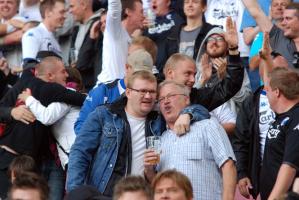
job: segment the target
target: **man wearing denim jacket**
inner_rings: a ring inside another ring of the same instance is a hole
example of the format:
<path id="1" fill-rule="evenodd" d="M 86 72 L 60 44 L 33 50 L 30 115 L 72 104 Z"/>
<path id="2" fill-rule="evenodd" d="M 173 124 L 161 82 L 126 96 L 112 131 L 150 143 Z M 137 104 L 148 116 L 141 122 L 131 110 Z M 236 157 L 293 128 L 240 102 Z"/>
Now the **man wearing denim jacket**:
<path id="1" fill-rule="evenodd" d="M 133 74 L 129 79 L 126 91 L 126 97 L 123 96 L 115 102 L 111 104 L 98 107 L 95 111 L 90 114 L 81 129 L 70 152 L 68 173 L 67 180 L 67 192 L 81 185 L 86 184 L 95 186 L 104 196 L 111 197 L 115 183 L 124 176 L 131 174 L 138 175 L 143 175 L 144 168 L 143 163 L 143 154 L 145 150 L 145 137 L 151 135 L 160 135 L 166 127 L 158 113 L 152 110 L 156 100 L 156 95 L 157 83 L 155 78 L 150 72 L 138 71 Z M 200 109 L 195 108 L 196 114 L 192 117 L 197 120 L 209 118 L 208 110 Z M 189 113 L 190 107 L 182 113 Z"/>

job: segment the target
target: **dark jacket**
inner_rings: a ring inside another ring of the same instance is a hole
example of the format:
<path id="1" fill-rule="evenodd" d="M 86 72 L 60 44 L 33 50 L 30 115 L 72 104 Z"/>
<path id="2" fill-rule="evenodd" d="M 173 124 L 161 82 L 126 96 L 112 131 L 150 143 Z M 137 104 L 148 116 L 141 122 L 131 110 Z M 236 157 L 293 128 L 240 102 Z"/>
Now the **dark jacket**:
<path id="1" fill-rule="evenodd" d="M 102 63 L 102 49 L 103 35 L 101 32 L 99 38 L 95 39 L 91 39 L 89 36 L 90 30 L 94 22 L 100 18 L 94 18 L 92 23 L 90 27 L 85 36 L 84 40 L 80 49 L 79 48 L 78 57 L 76 63 L 76 67 L 79 71 L 82 77 L 83 83 L 85 87 L 86 90 L 88 91 L 95 85 L 97 76 L 101 71 Z M 72 35 L 72 39 L 71 48 L 74 48 L 76 38 L 78 34 L 79 28 L 80 27 L 75 27 Z"/>
<path id="2" fill-rule="evenodd" d="M 158 70 L 161 72 L 163 71 L 163 68 L 167 60 L 172 54 L 180 52 L 179 51 L 180 39 L 180 35 L 182 28 L 187 24 L 183 24 L 180 26 L 176 26 L 172 28 L 171 32 L 166 39 L 165 50 L 163 56 L 161 56 L 161 57 L 165 58 L 161 60 L 162 71 Z M 202 42 L 208 32 L 214 27 L 217 27 L 215 26 L 210 24 L 205 21 L 204 16 L 203 19 L 203 24 L 197 37 L 195 42 L 194 49 L 194 54 L 193 56 L 194 60 L 195 60 Z"/>
<path id="3" fill-rule="evenodd" d="M 243 103 L 237 117 L 236 124 L 235 132 L 232 138 L 232 144 L 237 161 L 237 166 L 238 180 L 247 177 L 250 179 L 253 187 L 251 193 L 253 197 L 257 196 L 259 192 L 259 177 L 261 166 L 260 143 L 259 117 L 259 113 L 260 95 L 263 88 L 264 87 L 260 87 L 254 94 L 249 96 Z"/>
<path id="4" fill-rule="evenodd" d="M 192 104 L 199 104 L 211 111 L 224 103 L 234 96 L 240 89 L 242 85 L 244 74 L 244 68 L 241 63 L 240 55 L 229 55 L 228 58 L 227 68 L 227 72 L 225 78 L 221 81 L 211 87 L 203 87 L 198 89 L 196 88 L 192 88 L 190 98 Z"/>
<path id="5" fill-rule="evenodd" d="M 28 124 L 28 125 L 19 121 L 13 119 L 10 115 L 11 109 L 16 106 L 18 94 L 27 88 L 30 88 L 33 96 L 37 99 L 45 106 L 46 106 L 53 102 L 63 102 L 69 104 L 80 106 L 82 105 L 85 98 L 85 95 L 71 91 L 60 85 L 55 83 L 49 83 L 45 82 L 40 79 L 33 77 L 19 80 L 9 92 L 1 99 L 0 104 L 0 116 L 1 122 L 5 122 L 6 125 L 3 136 L 0 137 L 0 145 L 5 145 L 22 154 L 30 155 L 37 160 L 44 156 L 44 152 L 48 152 L 48 140 L 49 128 L 42 124 L 37 120 L 32 123 Z"/>

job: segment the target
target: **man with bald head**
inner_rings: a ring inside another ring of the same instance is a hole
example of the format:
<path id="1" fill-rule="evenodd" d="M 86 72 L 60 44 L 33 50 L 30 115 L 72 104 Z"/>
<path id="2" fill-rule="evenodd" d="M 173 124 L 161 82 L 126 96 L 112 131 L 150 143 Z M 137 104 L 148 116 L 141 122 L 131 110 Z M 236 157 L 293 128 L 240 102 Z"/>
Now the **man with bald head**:
<path id="1" fill-rule="evenodd" d="M 7 174 L 7 170 L 9 165 L 14 158 L 19 155 L 28 155 L 33 157 L 40 167 L 42 162 L 49 160 L 49 144 L 48 140 L 50 129 L 33 118 L 27 115 L 31 112 L 18 112 L 18 109 L 27 109 L 24 105 L 17 106 L 22 103 L 17 99 L 18 94 L 27 88 L 31 90 L 33 96 L 40 100 L 41 103 L 46 106 L 53 102 L 62 102 L 74 105 L 81 106 L 86 96 L 69 90 L 64 87 L 66 79 L 68 75 L 60 58 L 52 55 L 42 59 L 41 63 L 38 63 L 35 69 L 35 73 L 36 77 L 30 76 L 23 78 L 15 84 L 13 88 L 1 99 L 0 104 L 0 111 L 1 109 L 0 120 L 1 123 L 7 123 L 3 133 L 0 137 L 0 158 L 1 162 L 0 167 L 0 197 L 5 198 L 10 183 Z M 23 72 L 27 74 L 31 72 Z"/>

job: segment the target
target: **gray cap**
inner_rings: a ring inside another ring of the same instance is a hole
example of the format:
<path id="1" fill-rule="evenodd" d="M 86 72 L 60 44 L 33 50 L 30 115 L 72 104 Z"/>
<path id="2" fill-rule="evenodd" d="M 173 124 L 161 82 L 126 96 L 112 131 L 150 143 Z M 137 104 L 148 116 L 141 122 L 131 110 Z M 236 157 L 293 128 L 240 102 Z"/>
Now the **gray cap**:
<path id="1" fill-rule="evenodd" d="M 152 57 L 148 52 L 143 49 L 139 49 L 134 51 L 128 56 L 127 63 L 128 64 L 131 66 L 134 71 L 139 71 L 143 70 L 147 71 L 152 72 L 153 66 L 153 61 Z"/>

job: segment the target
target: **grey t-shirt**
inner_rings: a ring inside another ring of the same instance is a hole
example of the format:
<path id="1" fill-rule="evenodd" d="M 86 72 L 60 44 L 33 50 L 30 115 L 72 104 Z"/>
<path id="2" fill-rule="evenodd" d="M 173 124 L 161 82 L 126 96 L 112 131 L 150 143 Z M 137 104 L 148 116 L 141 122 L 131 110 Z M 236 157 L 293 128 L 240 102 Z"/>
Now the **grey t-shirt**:
<path id="1" fill-rule="evenodd" d="M 294 52 L 296 52 L 297 51 L 296 46 L 293 40 L 289 38 L 285 37 L 283 31 L 280 29 L 275 25 L 274 25 L 271 30 L 269 34 L 270 38 L 270 44 L 273 50 L 277 52 L 283 56 L 288 62 L 289 66 L 293 66 L 292 62 L 294 58 Z"/>
<path id="2" fill-rule="evenodd" d="M 196 38 L 198 35 L 200 31 L 201 27 L 199 27 L 191 31 L 186 31 L 182 29 L 180 33 L 180 38 L 179 53 L 181 53 L 187 55 L 191 57 L 193 57 L 194 51 L 194 47 Z"/>

